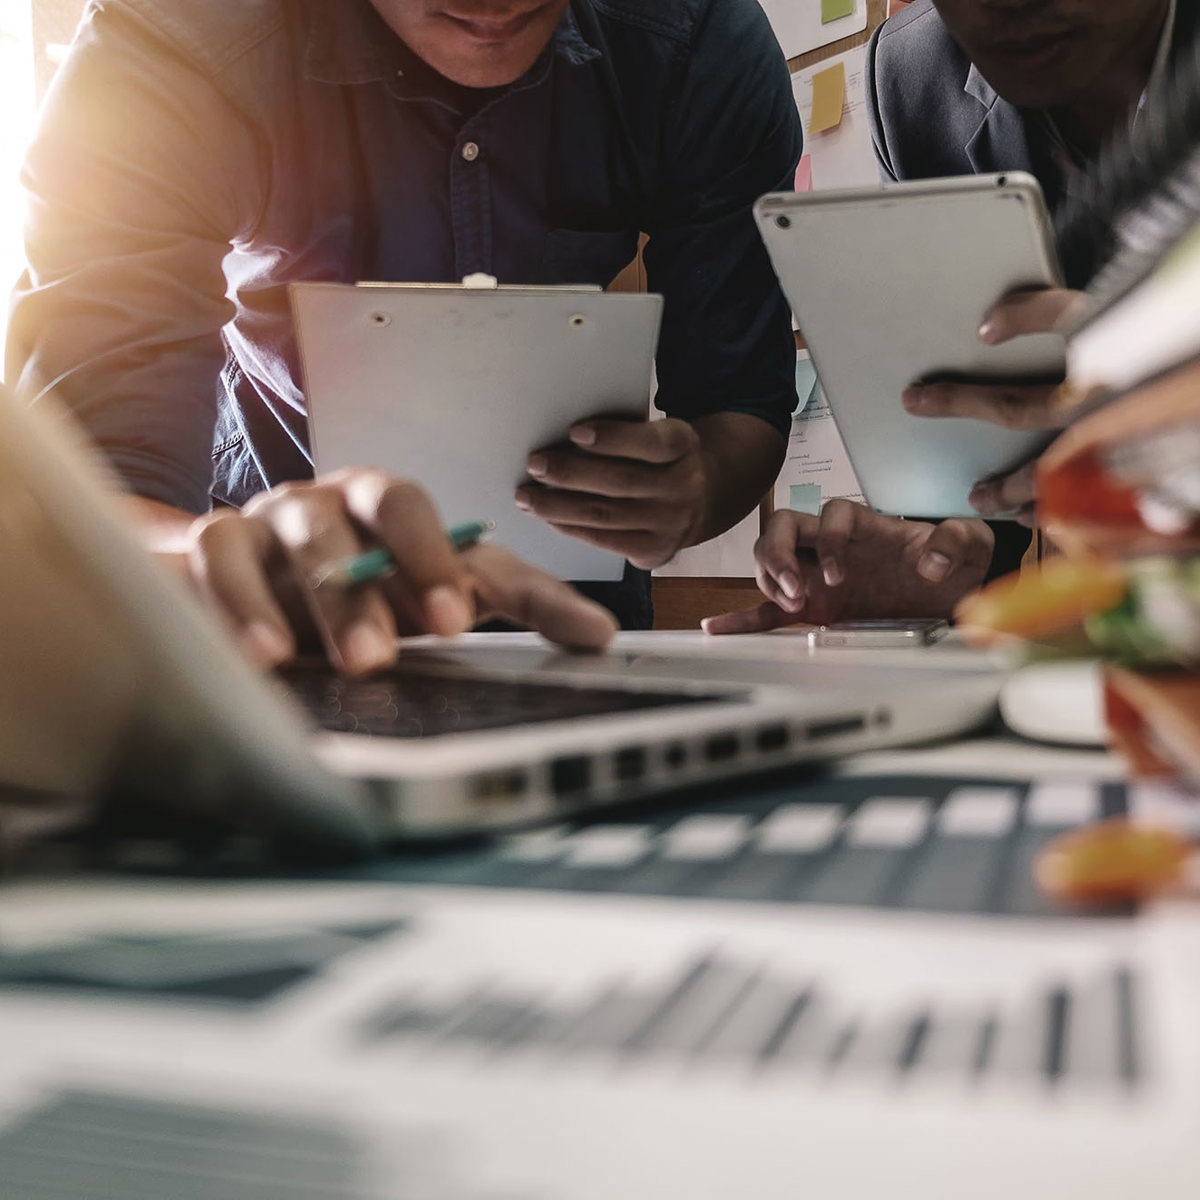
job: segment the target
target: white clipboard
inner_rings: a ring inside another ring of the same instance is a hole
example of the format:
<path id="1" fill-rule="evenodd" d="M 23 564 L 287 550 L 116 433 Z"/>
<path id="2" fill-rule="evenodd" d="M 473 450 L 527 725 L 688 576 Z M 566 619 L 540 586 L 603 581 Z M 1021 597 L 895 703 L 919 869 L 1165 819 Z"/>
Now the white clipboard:
<path id="1" fill-rule="evenodd" d="M 496 521 L 496 540 L 531 562 L 570 580 L 616 580 L 624 568 L 619 556 L 559 533 L 514 505 L 517 485 L 531 480 L 524 468 L 529 451 L 563 441 L 575 421 L 602 414 L 646 420 L 663 298 L 653 294 L 605 292 L 593 287 L 509 287 L 485 277 L 461 285 L 300 283 L 290 288 L 306 385 L 311 445 L 318 474 L 354 465 L 379 468 L 416 481 L 432 495 L 446 524 L 486 518 Z"/>

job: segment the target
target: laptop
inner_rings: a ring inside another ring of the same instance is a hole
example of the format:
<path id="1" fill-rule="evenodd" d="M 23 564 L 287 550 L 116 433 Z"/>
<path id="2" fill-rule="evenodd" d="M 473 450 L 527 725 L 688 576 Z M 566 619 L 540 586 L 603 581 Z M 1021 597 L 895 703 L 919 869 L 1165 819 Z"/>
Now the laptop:
<path id="1" fill-rule="evenodd" d="M 397 669 L 364 681 L 344 681 L 318 664 L 304 664 L 268 679 L 249 666 L 182 583 L 149 557 L 126 530 L 100 459 L 68 416 L 45 402 L 30 410 L 0 392 L 0 797 L 0 822 L 19 809 L 36 825 L 77 819 L 72 801 L 101 798 L 108 819 L 139 827 L 166 820 L 173 833 L 189 824 L 243 833 L 308 855 L 339 856 L 365 852 L 391 838 L 452 835 L 528 824 L 757 769 L 959 733 L 989 718 L 1003 673 L 991 659 L 952 648 L 859 656 L 810 651 L 802 638 L 627 637 L 608 655 L 571 655 L 528 635 L 470 635 L 451 644 L 424 638 L 405 643 Z"/>

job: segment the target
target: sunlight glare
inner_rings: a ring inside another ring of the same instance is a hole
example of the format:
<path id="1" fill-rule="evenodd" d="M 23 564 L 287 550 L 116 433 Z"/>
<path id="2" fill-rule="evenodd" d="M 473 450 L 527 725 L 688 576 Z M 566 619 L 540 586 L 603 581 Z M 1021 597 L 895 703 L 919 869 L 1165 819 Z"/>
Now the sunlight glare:
<path id="1" fill-rule="evenodd" d="M 6 309 L 8 292 L 23 267 L 21 231 L 22 227 L 23 201 L 18 182 L 20 163 L 34 122 L 34 93 L 31 13 L 31 0 L 0 0 L 0 298 L 0 314 Z M 3 320 L 0 316 L 0 349 L 3 344 Z M 0 376 L 3 360 L 0 356 Z"/>

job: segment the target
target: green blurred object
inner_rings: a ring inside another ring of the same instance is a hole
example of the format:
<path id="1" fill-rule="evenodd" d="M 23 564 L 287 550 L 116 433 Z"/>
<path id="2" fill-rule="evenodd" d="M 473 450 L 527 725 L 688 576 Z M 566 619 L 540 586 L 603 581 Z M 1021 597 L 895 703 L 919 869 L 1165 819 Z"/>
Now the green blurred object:
<path id="1" fill-rule="evenodd" d="M 1122 604 L 1108 611 L 1087 617 L 1078 628 L 1027 645 L 1025 659 L 1028 663 L 1098 655 L 1120 665 L 1136 669 L 1200 665 L 1200 560 L 1157 557 L 1129 561 L 1129 588 Z"/>

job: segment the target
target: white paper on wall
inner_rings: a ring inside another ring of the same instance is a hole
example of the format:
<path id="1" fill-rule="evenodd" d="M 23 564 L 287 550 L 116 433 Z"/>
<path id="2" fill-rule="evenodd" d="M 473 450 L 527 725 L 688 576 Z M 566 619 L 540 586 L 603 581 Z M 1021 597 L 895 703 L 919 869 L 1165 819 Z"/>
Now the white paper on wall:
<path id="1" fill-rule="evenodd" d="M 797 376 L 801 405 L 793 418 L 786 458 L 773 490 L 774 509 L 791 509 L 816 515 L 829 499 L 845 498 L 865 503 L 858 481 L 806 351 L 797 351 Z M 810 377 L 809 398 L 805 404 L 804 381 Z"/>
<path id="2" fill-rule="evenodd" d="M 878 185 L 880 177 L 871 139 L 867 111 L 865 80 L 866 46 L 861 46 L 841 55 L 825 60 L 792 76 L 793 92 L 805 131 L 804 155 L 808 157 L 812 191 Z M 808 134 L 812 110 L 814 77 L 843 64 L 845 75 L 845 97 L 841 120 L 836 126 L 821 133 Z"/>
<path id="3" fill-rule="evenodd" d="M 668 563 L 654 571 L 655 576 L 672 577 L 721 577 L 748 578 L 754 576 L 754 562 L 753 549 L 760 532 L 759 509 L 755 508 L 743 520 L 721 535 L 707 542 L 682 550 Z"/>
<path id="4" fill-rule="evenodd" d="M 864 30 L 867 24 L 866 0 L 854 0 L 853 11 L 847 16 L 822 23 L 822 0 L 759 0 L 785 55 L 789 59 L 827 45 Z"/>

